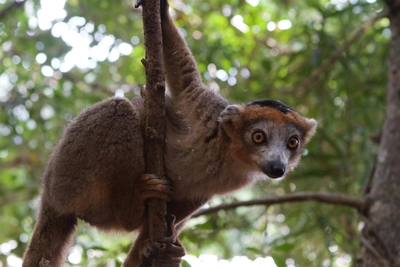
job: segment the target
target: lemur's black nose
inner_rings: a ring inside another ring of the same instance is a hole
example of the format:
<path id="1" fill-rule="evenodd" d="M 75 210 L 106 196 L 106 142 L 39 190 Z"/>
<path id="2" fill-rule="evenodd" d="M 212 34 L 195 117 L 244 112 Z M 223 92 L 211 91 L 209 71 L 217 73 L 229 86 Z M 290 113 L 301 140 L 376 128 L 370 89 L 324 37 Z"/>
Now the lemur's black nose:
<path id="1" fill-rule="evenodd" d="M 285 165 L 280 161 L 269 161 L 264 167 L 263 165 L 263 170 L 265 174 L 266 174 L 271 178 L 278 178 L 282 177 L 285 173 Z"/>

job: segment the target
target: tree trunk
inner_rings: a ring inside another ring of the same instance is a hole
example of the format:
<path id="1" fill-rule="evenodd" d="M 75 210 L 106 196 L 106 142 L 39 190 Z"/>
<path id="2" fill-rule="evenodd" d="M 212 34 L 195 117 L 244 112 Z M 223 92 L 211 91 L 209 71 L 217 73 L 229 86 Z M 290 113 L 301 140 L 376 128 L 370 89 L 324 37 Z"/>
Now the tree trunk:
<path id="1" fill-rule="evenodd" d="M 389 267 L 400 266 L 400 161 L 399 163 L 400 155 L 400 11 L 399 13 L 400 0 L 386 0 L 387 4 L 390 10 L 389 13 L 391 36 L 389 69 L 389 81 L 387 91 L 387 101 L 386 116 L 383 127 L 376 163 L 375 170 L 372 177 L 370 188 L 367 192 L 366 199 L 370 201 L 371 205 L 366 212 L 366 218 L 361 240 L 362 246 L 362 266 L 367 267 L 387 266 Z"/>

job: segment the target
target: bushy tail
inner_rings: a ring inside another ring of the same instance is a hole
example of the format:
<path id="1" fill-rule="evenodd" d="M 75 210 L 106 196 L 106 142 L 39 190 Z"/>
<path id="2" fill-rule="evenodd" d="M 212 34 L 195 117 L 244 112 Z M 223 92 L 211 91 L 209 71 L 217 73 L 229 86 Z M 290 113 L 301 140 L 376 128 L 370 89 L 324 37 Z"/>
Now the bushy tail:
<path id="1" fill-rule="evenodd" d="M 51 207 L 45 198 L 42 198 L 42 201 L 37 223 L 30 243 L 25 253 L 22 267 L 57 267 L 62 265 L 62 263 L 65 259 L 65 255 L 70 244 L 77 225 L 77 218 L 73 215 L 60 215 Z"/>

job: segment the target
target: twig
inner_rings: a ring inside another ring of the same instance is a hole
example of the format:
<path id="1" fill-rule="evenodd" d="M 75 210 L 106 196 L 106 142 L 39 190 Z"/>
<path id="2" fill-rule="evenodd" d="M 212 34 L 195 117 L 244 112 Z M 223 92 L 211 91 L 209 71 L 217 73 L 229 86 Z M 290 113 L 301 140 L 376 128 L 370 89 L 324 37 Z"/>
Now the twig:
<path id="1" fill-rule="evenodd" d="M 238 202 L 220 205 L 218 206 L 203 210 L 201 210 L 193 215 L 192 217 L 196 217 L 216 212 L 222 210 L 234 209 L 238 207 L 247 206 L 263 205 L 267 206 L 291 202 L 309 201 L 313 201 L 336 205 L 348 206 L 356 209 L 361 210 L 364 204 L 364 201 L 358 198 L 340 194 L 334 194 L 315 192 L 302 192 L 300 193 L 294 193 L 281 196 L 263 198 L 254 200 Z"/>
<path id="2" fill-rule="evenodd" d="M 6 15 L 14 9 L 20 7 L 22 7 L 25 3 L 27 1 L 19 1 L 17 0 L 11 3 L 7 6 L 4 9 L 0 10 L 0 21 L 4 19 Z"/>
<path id="3" fill-rule="evenodd" d="M 353 43 L 369 28 L 373 26 L 377 21 L 388 16 L 387 12 L 382 12 L 371 20 L 367 22 L 352 35 L 350 39 L 349 39 L 337 50 L 317 68 L 313 72 L 310 77 L 309 77 L 293 89 L 294 91 L 301 90 L 308 87 L 313 83 L 319 80 L 322 74 L 327 71 L 327 70 Z"/>

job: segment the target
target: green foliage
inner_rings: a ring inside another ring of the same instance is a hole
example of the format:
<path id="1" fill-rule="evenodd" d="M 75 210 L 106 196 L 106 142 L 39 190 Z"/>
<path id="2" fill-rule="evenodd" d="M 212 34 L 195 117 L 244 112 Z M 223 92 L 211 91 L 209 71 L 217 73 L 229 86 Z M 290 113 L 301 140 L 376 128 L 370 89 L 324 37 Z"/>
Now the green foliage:
<path id="1" fill-rule="evenodd" d="M 390 37 L 387 19 L 382 19 L 369 28 L 341 55 L 305 87 L 301 85 L 365 23 L 371 20 L 382 7 L 380 3 L 362 0 L 346 1 L 313 0 L 309 1 L 188 1 L 171 1 L 176 20 L 196 58 L 205 83 L 233 101 L 249 101 L 258 98 L 279 99 L 306 116 L 316 118 L 319 123 L 317 134 L 308 146 L 306 155 L 295 172 L 279 183 L 265 182 L 227 198 L 216 198 L 212 204 L 304 191 L 333 192 L 360 196 L 372 165 L 376 148 L 368 137 L 380 131 L 385 109 L 384 97 L 387 79 L 388 42 Z M 128 99 L 139 94 L 139 86 L 145 83 L 144 70 L 140 62 L 144 55 L 141 16 L 140 11 L 133 9 L 131 1 L 66 1 L 65 15 L 53 21 L 43 20 L 40 1 L 28 0 L 25 4 L 12 9 L 0 18 L 0 225 L 0 263 L 6 264 L 11 254 L 21 257 L 31 234 L 35 220 L 41 177 L 45 164 L 64 127 L 79 111 L 96 102 L 111 96 L 120 88 Z M 268 207 L 240 208 L 190 220 L 181 237 L 189 253 L 195 255 L 210 253 L 226 258 L 244 254 L 250 258 L 272 256 L 277 266 L 351 266 L 359 255 L 359 216 L 351 209 L 312 203 L 299 203 Z M 111 237 L 81 224 L 71 255 L 81 255 L 81 266 L 100 266 L 109 263 L 119 267 L 129 248 L 132 235 Z M 13 0 L 0 0 L 0 11 L 12 4 Z M 77 42 L 85 44 L 86 49 L 78 50 Z M 78 55 L 71 61 L 72 51 Z"/>

